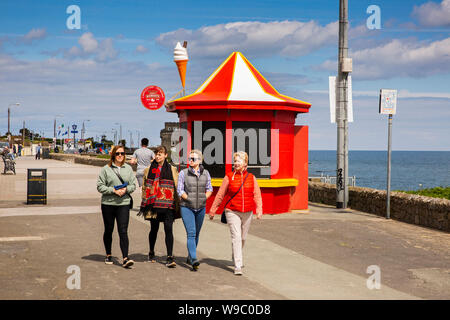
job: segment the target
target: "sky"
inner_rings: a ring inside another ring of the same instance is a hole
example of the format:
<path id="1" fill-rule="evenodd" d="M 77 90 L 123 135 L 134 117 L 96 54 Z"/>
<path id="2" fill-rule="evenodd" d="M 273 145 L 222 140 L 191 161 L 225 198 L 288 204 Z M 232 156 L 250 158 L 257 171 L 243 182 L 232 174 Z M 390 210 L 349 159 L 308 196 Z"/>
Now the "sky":
<path id="1" fill-rule="evenodd" d="M 155 111 L 148 110 L 140 103 L 140 93 L 149 85 L 159 86 L 165 93 L 166 101 L 182 89 L 176 66 L 173 60 L 173 49 L 178 41 L 187 41 L 189 58 L 186 79 L 186 94 L 193 93 L 233 51 L 240 51 L 280 93 L 311 103 L 310 113 L 297 115 L 296 124 L 309 126 L 309 146 L 311 150 L 336 150 L 336 124 L 330 122 L 328 78 L 337 72 L 339 0 L 306 0 L 194 1 L 88 0 L 84 1 L 46 0 L 35 1 L 3 0 L 0 4 L 0 134 L 7 132 L 7 108 L 11 107 L 11 131 L 16 135 L 24 122 L 27 128 L 53 138 L 53 123 L 86 126 L 86 138 L 107 135 L 110 139 L 122 126 L 122 135 L 128 142 L 131 134 L 135 147 L 138 136 L 150 138 L 150 145 L 159 144 L 164 122 L 179 121 L 176 114 L 166 112 L 164 107 Z M 353 60 L 352 84 L 354 122 L 349 123 L 349 150 L 387 150 L 388 115 L 378 114 L 378 95 L 381 88 L 398 89 L 397 113 L 393 118 L 392 150 L 450 150 L 450 0 L 432 1 L 406 0 L 376 1 L 349 0 L 349 55 Z M 80 7 L 80 29 L 69 29 L 67 23 L 74 12 L 66 10 L 72 5 Z M 373 28 L 374 11 L 367 9 L 376 4 L 380 10 L 379 28 Z"/>

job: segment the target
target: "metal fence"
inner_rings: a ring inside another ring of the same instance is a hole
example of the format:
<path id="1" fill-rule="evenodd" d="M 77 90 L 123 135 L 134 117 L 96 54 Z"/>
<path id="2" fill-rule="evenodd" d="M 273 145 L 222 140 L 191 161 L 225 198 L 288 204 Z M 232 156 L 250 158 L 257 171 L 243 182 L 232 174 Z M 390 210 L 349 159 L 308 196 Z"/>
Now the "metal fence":
<path id="1" fill-rule="evenodd" d="M 320 182 L 330 184 L 336 184 L 336 177 L 327 175 L 326 176 L 323 175 L 319 176 L 308 177 L 309 180 L 315 179 L 313 180 L 320 179 Z M 356 186 L 356 176 L 350 176 L 352 177 L 348 177 L 348 185 L 354 187 Z"/>

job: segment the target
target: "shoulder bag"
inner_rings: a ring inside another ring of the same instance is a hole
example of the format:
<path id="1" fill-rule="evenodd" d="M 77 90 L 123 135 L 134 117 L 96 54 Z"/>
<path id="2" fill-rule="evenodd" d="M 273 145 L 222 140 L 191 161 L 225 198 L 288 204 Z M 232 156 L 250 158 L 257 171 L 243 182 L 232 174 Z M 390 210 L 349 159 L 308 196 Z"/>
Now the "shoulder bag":
<path id="1" fill-rule="evenodd" d="M 122 184 L 121 186 L 117 186 L 120 188 L 117 189 L 123 188 L 121 187 L 125 187 L 129 184 L 127 183 L 125 183 L 120 174 L 115 170 L 111 167 L 111 169 L 117 176 L 121 182 Z M 130 211 L 133 207 L 133 199 L 131 195 L 127 193 L 127 194 L 130 198 Z M 116 187 L 116 186 L 114 187 L 115 189 Z"/>

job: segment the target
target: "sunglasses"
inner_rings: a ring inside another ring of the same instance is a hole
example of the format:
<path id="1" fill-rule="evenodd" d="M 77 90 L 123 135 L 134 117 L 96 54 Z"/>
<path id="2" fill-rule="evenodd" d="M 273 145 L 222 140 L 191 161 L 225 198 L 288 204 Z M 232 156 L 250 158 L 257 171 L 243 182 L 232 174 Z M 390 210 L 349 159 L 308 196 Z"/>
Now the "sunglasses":
<path id="1" fill-rule="evenodd" d="M 125 152 L 116 152 L 115 155 L 117 156 L 121 155 L 124 156 L 125 154 Z"/>
<path id="2" fill-rule="evenodd" d="M 194 162 L 198 160 L 198 158 L 194 158 L 192 157 L 190 158 L 189 159 L 189 160 Z"/>

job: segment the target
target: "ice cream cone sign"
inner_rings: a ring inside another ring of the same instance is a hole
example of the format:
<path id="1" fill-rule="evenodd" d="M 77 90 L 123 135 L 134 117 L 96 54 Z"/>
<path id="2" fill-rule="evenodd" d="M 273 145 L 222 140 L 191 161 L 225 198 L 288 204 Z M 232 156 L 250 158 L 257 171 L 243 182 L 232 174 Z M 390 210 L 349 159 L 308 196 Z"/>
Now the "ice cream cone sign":
<path id="1" fill-rule="evenodd" d="M 184 91 L 185 86 L 186 70 L 188 59 L 189 61 L 188 56 L 186 46 L 187 48 L 187 43 L 185 40 L 183 46 L 178 41 L 176 46 L 174 49 L 174 61 L 177 65 L 178 70 L 180 77 L 182 85 Z"/>

